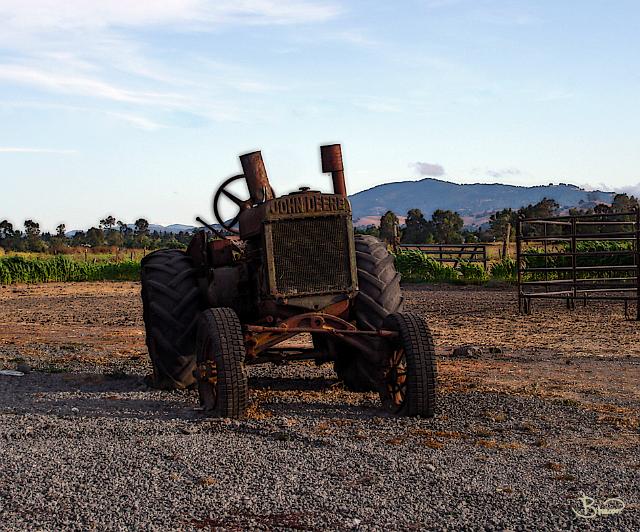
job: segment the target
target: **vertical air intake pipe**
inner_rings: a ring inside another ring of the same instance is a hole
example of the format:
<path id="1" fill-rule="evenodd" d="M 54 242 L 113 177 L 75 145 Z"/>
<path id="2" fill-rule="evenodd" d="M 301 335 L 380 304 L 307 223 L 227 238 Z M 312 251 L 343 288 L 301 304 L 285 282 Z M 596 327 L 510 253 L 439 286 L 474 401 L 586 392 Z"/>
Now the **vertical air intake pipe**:
<path id="1" fill-rule="evenodd" d="M 321 154 L 322 168 L 322 173 L 331 173 L 332 175 L 334 194 L 345 196 L 347 196 L 342 157 L 341 148 L 340 144 L 335 144 L 331 145 L 325 145 L 320 147 Z"/>
<path id="2" fill-rule="evenodd" d="M 240 156 L 240 160 L 249 191 L 252 204 L 259 204 L 274 198 L 274 192 L 270 185 L 268 177 L 260 151 L 248 153 Z"/>

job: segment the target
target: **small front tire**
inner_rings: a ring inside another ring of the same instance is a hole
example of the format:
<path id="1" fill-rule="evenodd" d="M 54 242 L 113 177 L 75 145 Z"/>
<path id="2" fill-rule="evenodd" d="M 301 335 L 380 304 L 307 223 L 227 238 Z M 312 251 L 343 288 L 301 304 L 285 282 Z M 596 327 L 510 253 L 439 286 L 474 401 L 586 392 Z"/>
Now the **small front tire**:
<path id="1" fill-rule="evenodd" d="M 229 308 L 211 308 L 202 312 L 198 323 L 196 347 L 196 373 L 200 403 L 206 414 L 217 417 L 238 418 L 245 416 L 248 403 L 248 381 L 244 366 L 246 353 L 241 325 L 236 312 Z"/>
<path id="2" fill-rule="evenodd" d="M 394 313 L 384 318 L 383 329 L 399 332 L 397 336 L 390 344 L 390 353 L 383 377 L 383 386 L 380 395 L 383 406 L 391 413 L 403 416 L 413 416 L 432 417 L 435 411 L 436 397 L 436 366 L 434 342 L 428 326 L 422 318 L 412 313 Z"/>

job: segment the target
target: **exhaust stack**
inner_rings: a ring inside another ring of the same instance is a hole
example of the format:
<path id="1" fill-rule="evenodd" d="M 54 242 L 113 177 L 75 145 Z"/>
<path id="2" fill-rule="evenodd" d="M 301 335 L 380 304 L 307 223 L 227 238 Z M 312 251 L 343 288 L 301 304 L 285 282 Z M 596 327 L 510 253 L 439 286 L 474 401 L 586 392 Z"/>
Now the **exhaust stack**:
<path id="1" fill-rule="evenodd" d="M 256 151 L 239 156 L 250 195 L 251 201 L 253 205 L 259 204 L 274 198 L 274 192 L 270 185 L 265 166 L 260 151 Z"/>
<path id="2" fill-rule="evenodd" d="M 332 175 L 334 193 L 345 197 L 347 196 L 341 149 L 341 144 L 334 144 L 332 145 L 325 145 L 320 147 L 321 154 L 322 168 L 322 173 L 331 173 Z"/>

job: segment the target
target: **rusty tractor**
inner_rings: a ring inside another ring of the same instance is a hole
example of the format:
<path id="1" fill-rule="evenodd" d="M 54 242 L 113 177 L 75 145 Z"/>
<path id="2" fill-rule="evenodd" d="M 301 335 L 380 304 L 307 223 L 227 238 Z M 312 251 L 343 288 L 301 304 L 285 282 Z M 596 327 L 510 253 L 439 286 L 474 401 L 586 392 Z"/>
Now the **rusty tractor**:
<path id="1" fill-rule="evenodd" d="M 213 211 L 224 232 L 198 218 L 209 230 L 197 230 L 186 250 L 160 250 L 147 255 L 142 262 L 142 294 L 146 341 L 153 368 L 151 384 L 164 389 L 197 387 L 202 410 L 214 416 L 242 417 L 248 405 L 248 381 L 245 367 L 253 364 L 313 360 L 318 364 L 332 363 L 338 377 L 349 390 L 378 392 L 384 409 L 396 415 L 430 417 L 435 413 L 436 369 L 433 340 L 429 328 L 419 315 L 402 311 L 403 299 L 393 257 L 384 245 L 372 235 L 354 235 L 350 204 L 347 198 L 341 149 L 339 144 L 321 147 L 322 172 L 332 174 L 333 195 L 304 188 L 277 198 L 268 179 L 260 151 L 240 156 L 243 173 L 225 180 L 214 195 Z M 236 213 L 230 221 L 221 215 L 222 198 L 235 204 Z M 229 188 L 235 182 L 245 183 L 249 195 L 245 200 Z M 298 346 L 286 341 L 304 332 L 310 340 Z"/>

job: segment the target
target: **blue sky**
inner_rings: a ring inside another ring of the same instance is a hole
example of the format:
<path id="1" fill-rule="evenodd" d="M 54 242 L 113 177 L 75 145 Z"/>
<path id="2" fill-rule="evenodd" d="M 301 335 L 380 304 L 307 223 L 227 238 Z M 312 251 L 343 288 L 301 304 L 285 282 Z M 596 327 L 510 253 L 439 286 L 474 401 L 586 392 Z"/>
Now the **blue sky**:
<path id="1" fill-rule="evenodd" d="M 328 191 L 330 178 L 319 173 L 319 143 L 342 142 L 350 193 L 384 182 L 432 176 L 457 182 L 496 182 L 520 184 L 572 183 L 634 192 L 640 179 L 638 124 L 640 120 L 640 4 L 636 1 L 399 0 L 393 1 L 301 0 L 0 0 L 0 216 L 21 225 L 25 218 L 38 219 L 46 230 L 64 221 L 69 229 L 90 226 L 109 213 L 128 222 L 142 216 L 155 223 L 192 223 L 196 214 L 211 218 L 210 198 L 219 181 L 239 171 L 238 154 L 261 148 L 276 193 L 285 193 L 305 184 Z"/>

